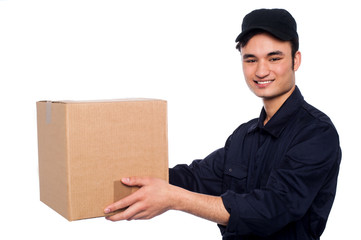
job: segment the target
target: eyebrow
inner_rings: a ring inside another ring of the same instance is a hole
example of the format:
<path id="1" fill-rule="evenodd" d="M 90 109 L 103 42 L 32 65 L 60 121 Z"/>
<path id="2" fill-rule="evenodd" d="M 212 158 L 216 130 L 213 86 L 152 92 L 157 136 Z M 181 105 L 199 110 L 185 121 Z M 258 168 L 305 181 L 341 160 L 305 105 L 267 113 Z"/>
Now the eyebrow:
<path id="1" fill-rule="evenodd" d="M 278 51 L 273 51 L 267 54 L 268 57 L 276 55 L 280 55 L 282 56 L 285 54 L 281 51 L 277 50 Z M 252 54 L 245 54 L 243 57 L 243 59 L 254 58 L 256 58 L 256 56 Z"/>
<path id="2" fill-rule="evenodd" d="M 251 54 L 245 54 L 244 56 L 243 54 L 243 59 L 251 58 L 255 58 L 255 55 Z"/>
<path id="3" fill-rule="evenodd" d="M 285 55 L 284 54 L 282 51 L 276 50 L 278 51 L 274 51 L 267 54 L 267 56 L 281 55 Z"/>

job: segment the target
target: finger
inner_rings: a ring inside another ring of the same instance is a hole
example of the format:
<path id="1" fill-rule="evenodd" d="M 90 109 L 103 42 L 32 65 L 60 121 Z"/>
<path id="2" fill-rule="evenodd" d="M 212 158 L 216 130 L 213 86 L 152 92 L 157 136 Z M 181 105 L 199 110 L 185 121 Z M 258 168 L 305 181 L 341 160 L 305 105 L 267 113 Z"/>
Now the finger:
<path id="1" fill-rule="evenodd" d="M 135 192 L 130 195 L 108 206 L 104 209 L 104 213 L 108 214 L 109 213 L 122 209 L 126 208 L 133 204 L 137 201 L 138 197 L 138 196 L 137 192 Z"/>
<path id="2" fill-rule="evenodd" d="M 146 211 L 143 211 L 139 212 L 127 220 L 142 220 L 149 219 L 151 218 L 150 214 Z"/>
<path id="3" fill-rule="evenodd" d="M 107 220 L 116 221 L 124 220 L 128 220 L 139 219 L 134 217 L 138 215 L 143 215 L 143 209 L 141 208 L 141 204 L 137 203 L 134 204 L 129 207 L 124 211 L 111 216 L 106 217 Z"/>
<path id="4" fill-rule="evenodd" d="M 125 177 L 127 178 L 122 178 L 121 180 L 123 184 L 130 186 L 139 186 L 139 187 L 149 184 L 149 178 L 141 177 Z"/>

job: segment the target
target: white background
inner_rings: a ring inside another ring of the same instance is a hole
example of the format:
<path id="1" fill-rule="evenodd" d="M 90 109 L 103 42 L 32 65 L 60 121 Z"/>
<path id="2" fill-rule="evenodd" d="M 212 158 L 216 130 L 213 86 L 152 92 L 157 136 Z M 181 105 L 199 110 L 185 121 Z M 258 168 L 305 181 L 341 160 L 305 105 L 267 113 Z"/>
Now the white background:
<path id="1" fill-rule="evenodd" d="M 226 139 L 239 124 L 258 116 L 263 102 L 250 93 L 243 79 L 240 55 L 235 49 L 234 40 L 239 33 L 243 16 L 254 9 L 264 7 L 279 7 L 288 9 L 298 21 L 302 64 L 297 73 L 297 83 L 307 101 L 329 115 L 339 131 L 343 153 L 343 160 L 339 177 L 338 192 L 323 239 L 354 239 L 359 236 L 360 196 L 358 192 L 360 182 L 359 127 L 360 55 L 360 43 L 359 24 L 361 20 L 357 1 L 297 1 L 281 1 L 187 0 L 178 1 L 142 0 L 125 1 L 63 0 L 24 1 L 0 0 L 0 96 L 1 100 L 0 133 L 1 138 L 0 153 L 1 215 L 2 221 L 0 239 L 85 239 L 89 238 L 114 239 L 221 239 L 217 226 L 213 223 L 184 213 L 172 211 L 149 221 L 136 221 L 111 223 L 102 218 L 69 222 L 39 201 L 37 153 L 36 114 L 35 102 L 39 100 L 88 99 L 101 99 L 135 97 L 159 98 L 168 100 L 169 150 L 170 166 L 180 163 L 190 163 L 193 159 L 202 158 L 217 148 L 222 147 Z"/>

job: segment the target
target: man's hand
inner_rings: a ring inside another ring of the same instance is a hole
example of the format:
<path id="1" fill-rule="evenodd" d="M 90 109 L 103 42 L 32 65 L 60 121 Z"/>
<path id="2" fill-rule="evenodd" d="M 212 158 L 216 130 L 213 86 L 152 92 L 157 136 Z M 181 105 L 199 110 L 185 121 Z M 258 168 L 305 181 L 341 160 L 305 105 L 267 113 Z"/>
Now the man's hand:
<path id="1" fill-rule="evenodd" d="M 221 197 L 201 194 L 189 191 L 179 187 L 172 185 L 161 179 L 151 178 L 132 177 L 130 178 L 123 178 L 122 182 L 129 186 L 138 186 L 140 189 L 128 196 L 112 204 L 105 208 L 104 213 L 110 213 L 121 209 L 126 208 L 123 212 L 117 213 L 106 218 L 112 221 L 142 219 L 149 219 L 161 214 L 170 209 L 178 210 L 186 212 L 217 223 L 223 225 L 227 225 L 230 216 L 223 204 Z"/>
<path id="2" fill-rule="evenodd" d="M 160 179 L 152 178 L 148 178 L 133 177 L 129 178 L 123 178 L 122 183 L 129 186 L 137 186 L 141 188 L 129 196 L 128 196 L 108 206 L 104 211 L 106 213 L 110 213 L 120 209 L 128 208 L 122 212 L 116 214 L 112 216 L 107 217 L 108 220 L 115 221 L 124 220 L 145 219 L 149 219 L 154 217 L 163 213 L 171 208 L 171 190 L 172 186 L 165 181 Z"/>

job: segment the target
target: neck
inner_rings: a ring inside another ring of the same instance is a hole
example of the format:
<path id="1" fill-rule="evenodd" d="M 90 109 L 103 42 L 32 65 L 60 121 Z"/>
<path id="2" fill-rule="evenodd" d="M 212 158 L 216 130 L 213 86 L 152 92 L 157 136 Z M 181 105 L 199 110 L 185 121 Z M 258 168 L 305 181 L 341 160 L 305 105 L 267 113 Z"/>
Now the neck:
<path id="1" fill-rule="evenodd" d="M 277 97 L 271 98 L 263 98 L 263 103 L 266 114 L 266 117 L 264 121 L 264 125 L 266 125 L 268 122 L 274 115 L 293 92 L 295 88 L 295 85 L 291 90 L 284 94 Z"/>

